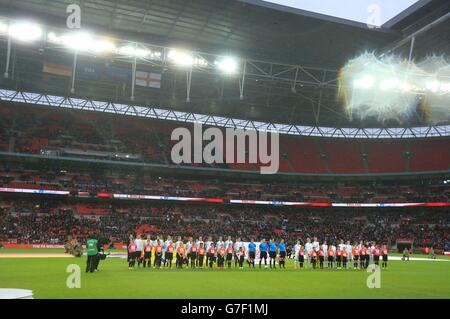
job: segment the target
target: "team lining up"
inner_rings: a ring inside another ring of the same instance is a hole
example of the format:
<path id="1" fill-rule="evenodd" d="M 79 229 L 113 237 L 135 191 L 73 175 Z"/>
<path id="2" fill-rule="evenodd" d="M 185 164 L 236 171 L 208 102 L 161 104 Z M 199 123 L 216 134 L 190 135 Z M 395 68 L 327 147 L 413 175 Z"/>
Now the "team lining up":
<path id="1" fill-rule="evenodd" d="M 333 243 L 329 246 L 325 240 L 321 245 L 316 237 L 307 239 L 303 246 L 298 240 L 292 249 L 288 248 L 282 238 L 277 245 L 273 238 L 267 242 L 263 238 L 258 244 L 252 239 L 246 247 L 239 237 L 233 242 L 230 235 L 224 242 L 221 236 L 215 244 L 210 236 L 205 243 L 201 236 L 195 240 L 191 237 L 186 243 L 179 237 L 175 244 L 169 235 L 165 241 L 158 236 L 154 241 L 149 234 L 146 239 L 142 239 L 139 235 L 135 240 L 131 234 L 127 246 L 127 259 L 130 269 L 134 269 L 137 261 L 138 267 L 151 268 L 153 255 L 153 267 L 158 269 L 162 267 L 171 269 L 174 256 L 176 268 L 181 268 L 185 265 L 192 268 L 214 267 L 216 264 L 218 268 L 232 267 L 232 260 L 236 268 L 243 269 L 245 258 L 250 268 L 255 268 L 255 260 L 259 259 L 259 268 L 264 264 L 264 268 L 276 268 L 276 262 L 280 268 L 285 268 L 285 258 L 292 258 L 294 262 L 294 268 L 303 269 L 303 268 L 324 269 L 325 265 L 328 269 L 347 269 L 351 267 L 355 269 L 367 269 L 372 261 L 378 267 L 381 258 L 381 267 L 387 270 L 388 250 L 386 245 L 381 246 L 373 242 L 367 242 L 361 241 L 352 245 L 342 239 L 336 247 Z"/>

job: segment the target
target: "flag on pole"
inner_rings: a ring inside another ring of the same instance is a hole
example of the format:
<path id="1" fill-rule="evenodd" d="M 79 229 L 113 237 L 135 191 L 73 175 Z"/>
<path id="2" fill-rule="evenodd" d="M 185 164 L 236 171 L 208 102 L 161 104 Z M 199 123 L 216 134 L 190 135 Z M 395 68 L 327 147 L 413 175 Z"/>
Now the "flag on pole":
<path id="1" fill-rule="evenodd" d="M 94 80 L 99 81 L 104 79 L 105 71 L 105 64 L 103 63 L 94 62 L 86 61 L 78 61 L 77 66 L 77 77 L 84 78 L 90 80 Z"/>
<path id="2" fill-rule="evenodd" d="M 139 86 L 149 87 L 154 88 L 161 88 L 161 77 L 162 77 L 161 73 L 156 73 L 141 71 L 136 71 L 136 79 L 135 84 Z"/>
<path id="3" fill-rule="evenodd" d="M 124 68 L 116 67 L 108 63 L 107 63 L 105 67 L 105 72 L 104 76 L 106 80 L 117 82 L 128 83 L 130 82 L 132 77 L 131 70 L 129 69 Z"/>
<path id="4" fill-rule="evenodd" d="M 43 72 L 46 73 L 63 76 L 70 77 L 72 74 L 72 67 L 69 65 L 54 63 L 44 62 L 43 65 Z"/>

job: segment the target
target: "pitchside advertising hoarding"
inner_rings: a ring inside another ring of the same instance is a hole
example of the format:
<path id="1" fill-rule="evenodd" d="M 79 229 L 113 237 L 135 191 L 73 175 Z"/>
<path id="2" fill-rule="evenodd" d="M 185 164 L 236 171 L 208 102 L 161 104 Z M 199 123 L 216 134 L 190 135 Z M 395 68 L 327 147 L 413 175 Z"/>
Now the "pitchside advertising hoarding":
<path id="1" fill-rule="evenodd" d="M 296 202 L 282 201 L 238 200 L 231 200 L 219 198 L 207 198 L 185 197 L 152 195 L 132 194 L 99 193 L 92 197 L 97 198 L 107 198 L 129 200 L 149 200 L 172 201 L 195 202 L 220 203 L 256 205 L 287 206 L 321 207 L 375 207 L 379 208 L 388 207 L 441 207 L 450 206 L 450 202 L 428 202 L 406 203 L 340 203 L 318 202 Z M 0 192 L 20 193 L 67 196 L 71 195 L 69 191 L 57 190 L 34 189 L 14 188 L 6 188 L 0 187 Z M 86 192 L 81 192 L 84 196 L 73 195 L 79 197 L 86 197 Z"/>
<path id="2" fill-rule="evenodd" d="M 3 248 L 10 249 L 62 249 L 66 247 L 64 245 L 54 244 L 27 244 L 11 243 L 5 242 L 3 244 Z M 113 243 L 115 249 L 127 249 L 126 244 L 120 243 Z M 249 242 L 243 242 L 243 246 L 245 249 L 245 259 L 248 259 L 248 250 Z M 255 259 L 255 263 L 259 261 L 260 253 L 256 247 Z M 254 243 L 258 248 L 261 242 L 254 242 Z M 104 249 L 110 249 L 109 245 L 104 245 Z M 81 246 L 84 248 L 87 246 L 83 245 Z M 121 256 L 120 254 L 116 256 Z"/>

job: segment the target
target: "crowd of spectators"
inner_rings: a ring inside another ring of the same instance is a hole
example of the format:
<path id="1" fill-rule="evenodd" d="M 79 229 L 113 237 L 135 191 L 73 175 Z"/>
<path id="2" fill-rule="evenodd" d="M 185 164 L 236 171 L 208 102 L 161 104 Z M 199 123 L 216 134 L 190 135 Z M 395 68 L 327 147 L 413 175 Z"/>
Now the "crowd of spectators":
<path id="1" fill-rule="evenodd" d="M 449 242 L 449 221 L 444 208 L 389 209 L 385 208 L 362 210 L 358 209 L 266 207 L 222 205 L 178 205 L 145 203 L 141 204 L 129 204 L 67 203 L 75 197 L 95 197 L 99 193 L 115 193 L 232 199 L 316 202 L 382 202 L 449 202 L 450 186 L 441 180 L 428 181 L 364 182 L 295 182 L 279 179 L 269 180 L 242 180 L 227 174 L 227 180 L 202 177 L 167 177 L 155 174 L 132 173 L 128 170 L 90 171 L 41 168 L 33 171 L 27 166 L 17 167 L 6 161 L 0 165 L 0 187 L 58 190 L 67 190 L 72 194 L 68 198 L 42 201 L 16 199 L 12 200 L 0 198 L 0 242 L 64 244 L 71 235 L 83 243 L 89 234 L 106 237 L 110 241 L 124 242 L 129 234 L 143 225 L 151 225 L 153 234 L 179 236 L 241 236 L 245 240 L 276 236 L 284 238 L 290 242 L 308 237 L 316 236 L 321 240 L 335 241 L 339 239 L 358 240 L 374 240 L 392 245 L 399 238 L 411 239 L 418 245 L 434 245 L 437 249 Z M 18 107 L 8 104 L 0 107 L 0 151 L 6 152 L 78 157 L 151 163 L 169 164 L 171 146 L 170 133 L 179 123 L 116 116 L 105 114 L 22 106 Z M 389 172 L 448 170 L 448 144 L 448 140 L 438 138 L 432 147 L 422 148 L 415 140 L 401 144 L 395 159 L 383 157 L 386 152 L 384 142 L 356 141 L 343 151 L 331 142 L 312 138 L 300 146 L 302 138 L 282 136 L 280 159 L 282 172 L 342 173 L 354 163 L 349 163 L 349 155 L 360 164 L 361 173 L 386 172 L 384 163 L 399 161 Z M 341 170 L 332 171 L 341 164 L 345 164 Z M 229 168 L 225 164 L 213 167 Z M 306 163 L 308 168 L 300 167 Z"/>
<path id="2" fill-rule="evenodd" d="M 398 239 L 412 240 L 415 246 L 432 246 L 436 249 L 442 249 L 450 240 L 450 217 L 445 209 L 440 208 L 376 209 L 303 208 L 275 207 L 260 207 L 233 205 L 186 205 L 138 203 L 83 204 L 92 207 L 101 207 L 105 213 L 101 215 L 85 213 L 80 215 L 76 208 L 82 204 L 73 205 L 57 201 L 37 202 L 17 200 L 8 203 L 4 202 L 0 203 L 0 242 L 43 244 L 64 244 L 70 236 L 84 243 L 88 236 L 93 234 L 110 242 L 125 242 L 130 233 L 139 232 L 164 236 L 203 237 L 212 236 L 216 238 L 223 236 L 241 237 L 245 240 L 275 237 L 284 239 L 289 243 L 315 236 L 322 240 L 336 243 L 341 239 L 354 241 L 367 240 L 394 245 Z"/>
<path id="3" fill-rule="evenodd" d="M 163 177 L 156 175 L 96 172 L 91 171 L 83 173 L 78 172 L 69 172 L 61 170 L 51 171 L 45 170 L 41 171 L 18 168 L 13 169 L 0 166 L 0 187 L 63 190 L 67 190 L 73 193 L 84 192 L 95 194 L 100 192 L 105 193 L 137 194 L 163 196 L 198 197 L 255 200 L 273 200 L 319 202 L 349 202 L 353 203 L 370 202 L 447 202 L 450 194 L 450 184 L 444 184 L 442 180 L 428 181 L 424 183 L 419 181 L 404 183 L 386 183 L 366 184 L 352 182 L 330 183 L 301 183 L 274 181 L 267 182 L 261 181 L 230 181 L 202 178 Z"/>

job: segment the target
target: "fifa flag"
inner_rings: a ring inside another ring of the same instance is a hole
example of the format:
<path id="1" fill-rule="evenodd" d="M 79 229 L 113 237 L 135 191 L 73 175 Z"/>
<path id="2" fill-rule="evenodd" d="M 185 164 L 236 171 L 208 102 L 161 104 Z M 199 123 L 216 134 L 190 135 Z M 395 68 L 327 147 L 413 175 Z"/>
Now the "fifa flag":
<path id="1" fill-rule="evenodd" d="M 161 73 L 154 73 L 142 71 L 136 71 L 136 75 L 135 84 L 139 86 L 149 87 L 154 88 L 161 88 L 161 77 L 162 77 Z"/>
<path id="2" fill-rule="evenodd" d="M 72 74 L 72 67 L 68 65 L 54 63 L 44 62 L 43 65 L 43 72 L 55 75 L 70 77 Z"/>

